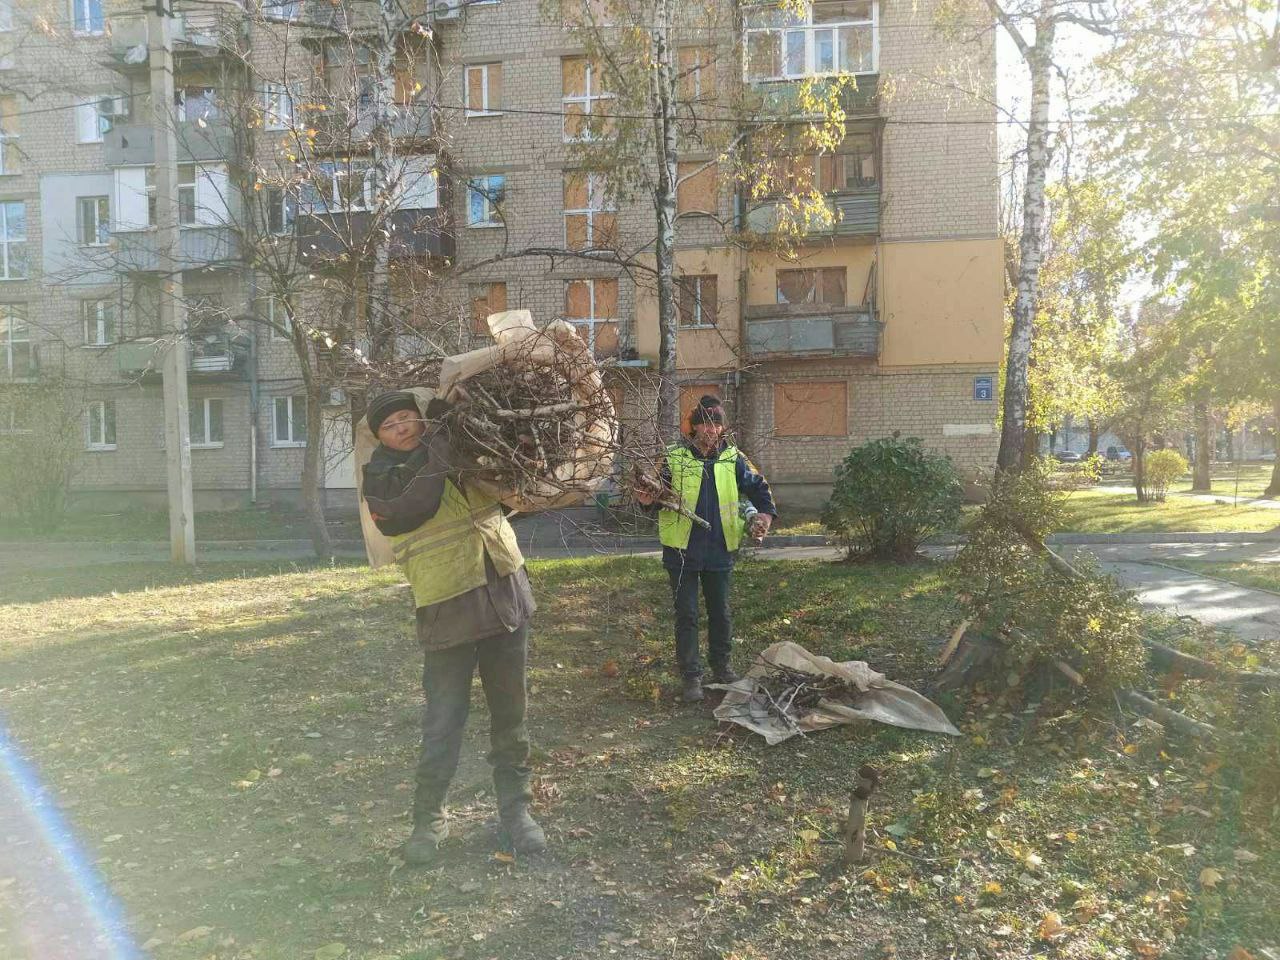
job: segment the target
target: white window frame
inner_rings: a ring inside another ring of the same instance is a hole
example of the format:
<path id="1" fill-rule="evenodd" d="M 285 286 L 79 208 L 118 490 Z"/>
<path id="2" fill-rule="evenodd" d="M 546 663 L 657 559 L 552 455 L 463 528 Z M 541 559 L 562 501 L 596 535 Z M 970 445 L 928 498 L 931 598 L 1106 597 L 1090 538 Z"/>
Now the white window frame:
<path id="1" fill-rule="evenodd" d="M 107 246 L 110 241 L 110 229 L 111 217 L 109 196 L 77 196 L 77 241 L 80 246 L 98 247 Z M 91 225 L 93 229 L 92 233 L 88 232 Z M 92 214 L 92 225 L 89 221 Z"/>
<path id="2" fill-rule="evenodd" d="M 587 217 L 587 250 L 597 249 L 595 213 L 613 214 L 615 218 L 615 230 L 617 226 L 617 205 L 610 205 L 607 178 L 603 173 L 582 171 L 565 171 L 569 175 L 586 176 L 588 208 L 574 209 L 567 208 L 563 211 L 564 243 L 568 249 L 568 217 L 574 215 Z M 601 206 L 595 206 L 593 200 L 599 198 Z"/>
<path id="3" fill-rule="evenodd" d="M 118 431 L 118 421 L 114 400 L 96 400 L 89 403 L 86 408 L 85 419 L 85 450 L 93 452 L 113 451 L 117 449 Z M 107 406 L 110 405 L 112 431 L 116 436 L 107 441 Z M 96 441 L 93 438 L 95 425 L 100 439 Z"/>
<path id="4" fill-rule="evenodd" d="M 838 48 L 840 28 L 869 27 L 871 34 L 871 69 L 852 72 L 854 76 L 875 75 L 879 70 L 879 0 L 871 0 L 871 19 L 819 23 L 813 23 L 812 0 L 808 3 L 805 22 L 782 26 L 744 27 L 743 46 L 743 82 L 758 83 L 789 81 L 808 78 L 840 75 L 838 65 L 841 59 Z M 750 51 L 752 36 L 771 33 L 779 34 L 779 74 L 766 77 L 751 77 Z M 829 70 L 816 70 L 816 34 L 830 30 L 834 31 L 832 48 L 833 68 Z M 788 71 L 787 43 L 789 34 L 801 37 L 804 43 L 804 69 L 799 72 Z M 777 3 L 762 3 L 753 5 L 762 10 L 777 10 Z M 750 9 L 743 14 L 750 18 Z"/>
<path id="5" fill-rule="evenodd" d="M 218 405 L 218 419 L 220 430 L 225 439 L 225 422 L 224 418 L 225 406 L 221 397 L 212 397 L 189 401 L 189 420 L 194 419 L 201 423 L 203 440 L 197 441 L 195 431 L 191 429 L 192 424 L 189 423 L 190 448 L 194 450 L 199 449 L 222 449 L 226 440 L 208 441 L 212 422 L 213 403 Z"/>
<path id="6" fill-rule="evenodd" d="M 598 102 L 617 99 L 613 92 L 594 92 L 595 68 L 589 57 L 586 61 L 584 82 L 585 86 L 584 95 L 564 95 L 562 90 L 563 115 L 562 130 L 563 142 L 593 142 L 606 138 L 605 134 L 595 138 L 590 135 L 590 118 L 596 115 L 594 105 Z M 568 106 L 574 103 L 583 104 L 584 135 L 576 137 L 570 136 L 567 129 L 570 118 Z"/>
<path id="7" fill-rule="evenodd" d="M 347 162 L 324 162 L 317 165 L 316 171 L 328 180 L 329 195 L 324 197 L 313 181 L 303 187 L 317 198 L 313 202 L 300 201 L 299 208 L 309 208 L 309 213 L 321 215 L 368 211 L 372 205 L 374 168 L 367 162 L 363 161 Z M 357 177 L 363 179 L 359 205 L 347 206 L 340 185 L 343 180 Z M 304 198 L 309 194 L 304 192 Z"/>
<path id="8" fill-rule="evenodd" d="M 0 280 L 28 280 L 28 273 L 14 274 L 11 270 L 11 247 L 15 244 L 24 244 L 28 241 L 25 228 L 26 218 L 25 203 L 21 201 L 0 201 Z M 10 236 L 9 213 L 12 206 L 23 206 L 23 230 L 21 236 Z"/>
<path id="9" fill-rule="evenodd" d="M 0 0 L 0 32 L 10 32 L 13 28 L 13 4 L 12 0 Z"/>
<path id="10" fill-rule="evenodd" d="M 200 172 L 196 163 L 177 163 L 177 178 L 176 184 L 178 215 L 178 222 L 180 227 L 185 227 L 199 225 L 199 218 L 197 205 L 198 195 L 197 184 L 200 177 Z M 183 180 L 183 176 L 189 170 L 191 179 Z"/>
<path id="11" fill-rule="evenodd" d="M 617 331 L 620 351 L 622 344 L 622 332 L 620 316 L 606 317 L 597 316 L 596 307 L 597 296 L 596 285 L 599 281 L 613 281 L 617 286 L 617 296 L 616 301 L 620 314 L 621 310 L 621 284 L 617 278 L 601 277 L 597 278 L 574 278 L 566 280 L 565 293 L 566 303 L 568 285 L 574 283 L 588 283 L 590 299 L 590 316 L 586 318 L 572 318 L 564 317 L 565 321 L 578 328 L 585 328 L 587 335 L 587 342 L 592 355 L 595 356 L 597 327 L 602 324 L 613 323 Z"/>
<path id="12" fill-rule="evenodd" d="M 490 68 L 496 65 L 501 66 L 501 61 L 493 61 L 480 64 L 474 64 L 466 65 L 463 72 L 463 93 L 464 115 L 470 117 L 501 116 L 502 108 L 493 108 L 490 102 Z M 470 75 L 473 70 L 481 70 L 482 107 L 478 111 L 467 106 L 470 87 Z M 476 0 L 471 0 L 471 5 L 475 4 Z"/>
<path id="13" fill-rule="evenodd" d="M 288 129 L 293 123 L 294 115 L 293 94 L 288 85 L 270 82 L 265 82 L 262 89 L 263 129 L 270 131 L 278 131 Z"/>
<path id="14" fill-rule="evenodd" d="M 21 172 L 17 168 L 17 162 L 9 162 L 10 149 L 9 144 L 16 142 L 19 138 L 17 132 L 6 132 L 0 125 L 0 176 L 17 175 Z M 16 114 L 17 101 L 16 97 L 10 97 L 15 109 L 12 113 Z M 5 0 L 0 0 L 0 9 L 2 9 Z M 16 116 L 14 116 L 14 125 L 16 128 Z"/>
<path id="15" fill-rule="evenodd" d="M 80 306 L 83 334 L 83 346 L 90 348 L 105 348 L 115 343 L 119 333 L 119 313 L 116 301 L 110 298 L 80 300 Z M 111 336 L 107 336 L 107 326 L 112 326 Z"/>
<path id="16" fill-rule="evenodd" d="M 301 17 L 303 4 L 302 0 L 262 0 L 261 6 L 262 14 L 266 19 L 283 22 L 297 22 Z"/>
<path id="17" fill-rule="evenodd" d="M 266 319 L 269 325 L 270 337 L 271 341 L 287 342 L 292 340 L 292 321 L 280 300 L 275 295 L 270 295 L 265 298 L 266 308 Z M 284 332 L 277 328 L 277 324 L 283 328 Z M 278 313 L 283 315 L 282 319 L 278 317 Z"/>
<path id="18" fill-rule="evenodd" d="M 78 36 L 99 36 L 105 34 L 104 0 L 71 0 L 70 5 L 71 14 L 70 18 L 74 34 Z M 98 27 L 94 27 L 94 12 L 96 7 Z"/>
<path id="19" fill-rule="evenodd" d="M 307 445 L 305 435 L 300 440 L 292 436 L 294 420 L 294 411 L 295 401 L 300 401 L 304 406 L 304 415 L 309 415 L 305 408 L 306 400 L 305 395 L 274 396 L 271 411 L 271 432 L 273 448 L 302 448 Z M 287 421 L 289 425 L 290 436 L 283 439 L 279 437 L 277 432 L 278 420 L 277 410 L 283 400 L 285 404 Z"/>
<path id="20" fill-rule="evenodd" d="M 504 226 L 499 211 L 506 198 L 506 177 L 502 173 L 471 178 L 467 186 L 467 227 L 472 228 L 490 228 Z M 472 200 L 477 194 L 481 199 L 483 218 L 478 220 L 472 220 L 473 205 Z M 501 181 L 501 190 L 493 191 L 494 180 Z"/>
<path id="21" fill-rule="evenodd" d="M 114 103 L 114 98 L 104 94 L 82 94 L 74 96 L 75 112 L 76 143 L 80 145 L 102 144 L 106 132 L 111 128 L 111 116 L 103 111 L 103 103 Z M 87 137 L 82 135 L 88 130 L 90 118 L 92 122 L 93 132 Z"/>
<path id="22" fill-rule="evenodd" d="M 286 236 L 293 233 L 295 220 L 297 212 L 297 203 L 284 187 L 268 187 L 266 200 L 267 212 L 265 225 L 268 234 L 274 236 Z M 280 222 L 280 230 L 275 230 L 272 225 L 272 213 L 277 211 Z"/>
<path id="23" fill-rule="evenodd" d="M 29 435 L 34 432 L 29 420 L 19 420 L 19 409 L 15 406 L 7 405 L 0 407 L 0 436 L 8 436 Z M 24 411 L 29 417 L 30 409 Z"/>
<path id="24" fill-rule="evenodd" d="M 0 307 L 0 312 L 7 321 L 4 331 L 0 335 L 0 378 L 29 380 L 29 376 L 17 377 L 15 371 L 13 347 L 15 343 L 27 345 L 28 371 L 33 373 L 36 369 L 35 350 L 31 337 L 31 329 L 27 314 L 26 303 L 2 303 Z M 22 336 L 14 336 L 18 332 Z"/>

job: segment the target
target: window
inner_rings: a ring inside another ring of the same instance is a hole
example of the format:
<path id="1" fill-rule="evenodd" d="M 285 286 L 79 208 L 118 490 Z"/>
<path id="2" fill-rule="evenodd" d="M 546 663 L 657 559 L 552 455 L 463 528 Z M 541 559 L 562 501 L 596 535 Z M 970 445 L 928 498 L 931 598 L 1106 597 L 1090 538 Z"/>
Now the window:
<path id="1" fill-rule="evenodd" d="M 619 348 L 618 311 L 619 281 L 615 278 L 603 279 L 580 279 L 567 281 L 565 296 L 565 319 L 577 327 L 597 358 L 616 356 Z"/>
<path id="2" fill-rule="evenodd" d="M 571 57 L 562 59 L 563 137 L 566 142 L 596 140 L 608 135 L 613 130 L 608 116 L 608 106 L 614 95 L 605 88 L 599 67 L 585 57 Z"/>
<path id="3" fill-rule="evenodd" d="M 816 189 L 823 194 L 860 191 L 874 188 L 878 181 L 875 142 L 871 132 L 850 132 L 834 154 L 783 154 L 771 158 L 766 162 L 770 184 L 768 196 L 804 194 Z"/>
<path id="4" fill-rule="evenodd" d="M 182 163 L 177 165 L 177 183 L 178 221 L 180 225 L 191 225 L 197 223 L 196 184 L 196 165 L 192 163 Z"/>
<path id="5" fill-rule="evenodd" d="M 0 31 L 9 31 L 13 29 L 13 5 L 12 0 L 0 0 Z"/>
<path id="6" fill-rule="evenodd" d="M 502 83 L 503 71 L 501 62 L 466 66 L 464 75 L 465 112 L 467 116 L 478 116 L 491 115 L 501 111 L 502 101 Z"/>
<path id="7" fill-rule="evenodd" d="M 32 433 L 32 429 L 30 416 L 31 410 L 29 406 L 17 401 L 16 397 L 11 396 L 2 399 L 10 402 L 0 401 L 0 435 L 19 435 Z"/>
<path id="8" fill-rule="evenodd" d="M 352 161 L 320 163 L 311 183 L 304 186 L 304 202 L 312 212 L 324 214 L 367 210 L 371 204 L 373 188 L 373 172 L 366 161 Z"/>
<path id="9" fill-rule="evenodd" d="M 106 246 L 109 241 L 110 214 L 108 196 L 80 197 L 77 201 L 77 214 L 78 240 L 81 245 L 94 246 Z"/>
<path id="10" fill-rule="evenodd" d="M 117 341 L 117 309 L 115 301 L 109 299 L 81 300 L 80 307 L 85 346 L 107 346 Z"/>
<path id="11" fill-rule="evenodd" d="M 678 163 L 677 200 L 677 214 L 704 213 L 714 214 L 718 208 L 717 199 L 718 188 L 716 164 L 712 161 L 702 162 L 692 161 Z"/>
<path id="12" fill-rule="evenodd" d="M 223 447 L 223 400 L 218 398 L 205 398 L 189 402 L 189 435 L 191 447 L 205 449 Z"/>
<path id="13" fill-rule="evenodd" d="M 101 143 L 105 134 L 111 127 L 111 118 L 116 109 L 113 98 L 101 95 L 80 95 L 75 98 L 75 109 L 76 141 L 81 144 Z"/>
<path id="14" fill-rule="evenodd" d="M 679 319 L 682 326 L 698 327 L 715 326 L 718 308 L 717 279 L 716 275 L 689 275 L 678 278 L 679 312 Z"/>
<path id="15" fill-rule="evenodd" d="M 609 199 L 605 175 L 598 173 L 568 172 L 564 175 L 563 196 L 566 246 L 573 251 L 614 246 L 617 240 L 617 211 Z"/>
<path id="16" fill-rule="evenodd" d="M 306 445 L 307 422 L 307 405 L 305 395 L 274 397 L 273 410 L 273 423 L 272 444 L 277 447 L 300 447 Z"/>
<path id="17" fill-rule="evenodd" d="M 501 206 L 505 198 L 505 176 L 498 175 L 475 178 L 468 183 L 468 226 L 476 227 L 501 225 Z"/>
<path id="18" fill-rule="evenodd" d="M 677 72 L 678 94 L 680 99 L 688 103 L 709 101 L 714 98 L 716 85 L 714 55 L 713 49 L 706 47 L 689 46 L 678 48 Z"/>
<path id="19" fill-rule="evenodd" d="M 759 4 L 745 11 L 746 78 L 753 81 L 786 80 L 843 73 L 864 74 L 876 72 L 878 56 L 877 26 L 878 6 L 876 0 L 811 0 L 802 16 L 773 2 Z"/>
<path id="20" fill-rule="evenodd" d="M 25 303 L 0 304 L 0 376 L 10 379 L 28 379 L 34 376 L 36 368 L 34 351 L 32 346 Z"/>
<path id="21" fill-rule="evenodd" d="M 289 21 L 295 21 L 300 18 L 302 9 L 302 0 L 262 0 L 262 8 L 263 16 L 270 19 Z"/>
<path id="22" fill-rule="evenodd" d="M 507 286 L 505 282 L 493 282 L 484 284 L 475 284 L 471 286 L 471 331 L 479 335 L 490 335 L 487 319 L 490 314 L 502 312 L 508 309 L 507 302 Z"/>
<path id="23" fill-rule="evenodd" d="M 296 211 L 296 205 L 293 199 L 282 187 L 269 187 L 266 192 L 266 218 L 268 232 L 274 235 L 283 235 L 292 233 Z"/>
<path id="24" fill-rule="evenodd" d="M 18 136 L 17 102 L 15 96 L 0 96 L 0 175 L 11 175 L 19 173 L 19 158 L 16 143 Z"/>
<path id="25" fill-rule="evenodd" d="M 26 218 L 25 203 L 18 201 L 0 201 L 0 279 L 26 279 L 28 272 L 26 237 Z"/>
<path id="26" fill-rule="evenodd" d="M 780 437 L 844 437 L 848 435 L 848 410 L 847 381 L 813 381 L 775 384 L 773 400 L 774 435 Z"/>
<path id="27" fill-rule="evenodd" d="M 203 87 L 189 87 L 180 89 L 175 92 L 175 98 L 179 120 L 188 122 L 216 120 L 220 113 L 213 88 Z"/>
<path id="28" fill-rule="evenodd" d="M 777 304 L 824 304 L 843 307 L 846 303 L 846 267 L 822 268 L 777 270 L 776 275 Z"/>
<path id="29" fill-rule="evenodd" d="M 286 341 L 292 338 L 293 327 L 292 320 L 285 305 L 278 297 L 268 295 L 265 299 L 265 318 L 270 328 L 270 335 L 272 340 Z"/>
<path id="30" fill-rule="evenodd" d="M 293 100 L 290 90 L 285 85 L 268 82 L 264 84 L 263 93 L 263 125 L 266 130 L 282 130 L 287 128 L 291 125 L 293 118 Z"/>
<path id="31" fill-rule="evenodd" d="M 71 16 L 74 33 L 82 34 L 102 34 L 104 31 L 103 0 L 71 0 Z"/>
<path id="32" fill-rule="evenodd" d="M 116 415 L 115 402 L 110 399 L 90 402 L 86 411 L 86 449 L 92 451 L 116 450 Z"/>

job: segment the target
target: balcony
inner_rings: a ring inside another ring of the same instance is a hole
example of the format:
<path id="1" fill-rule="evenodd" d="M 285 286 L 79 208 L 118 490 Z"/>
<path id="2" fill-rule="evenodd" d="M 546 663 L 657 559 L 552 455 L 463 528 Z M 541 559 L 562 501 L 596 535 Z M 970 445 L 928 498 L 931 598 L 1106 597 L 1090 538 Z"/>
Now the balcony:
<path id="1" fill-rule="evenodd" d="M 219 3 L 214 0 L 207 0 L 191 10 L 179 10 L 172 24 L 175 57 L 179 60 L 220 56 L 225 54 L 238 55 L 247 50 L 248 22 L 242 9 L 234 3 Z M 148 48 L 149 38 L 148 15 L 129 14 L 110 17 L 110 50 L 113 66 L 125 72 L 144 70 L 149 67 Z"/>
<path id="2" fill-rule="evenodd" d="M 206 121 L 204 126 L 192 121 L 180 121 L 176 130 L 178 162 L 225 160 L 235 155 L 235 137 L 226 120 Z M 103 135 L 104 154 L 106 166 L 149 166 L 155 163 L 154 127 L 148 125 L 133 123 L 123 123 L 114 126 Z"/>
<path id="3" fill-rule="evenodd" d="M 374 130 L 375 120 L 372 98 L 354 96 L 323 96 L 301 109 L 305 116 L 299 118 L 299 126 L 311 126 L 317 131 L 316 146 L 320 151 L 343 151 L 368 140 Z M 434 112 L 428 102 L 413 102 L 407 104 L 395 103 L 388 107 L 387 131 L 392 138 L 424 140 L 431 138 L 435 134 Z"/>
<path id="4" fill-rule="evenodd" d="M 300 257 L 304 262 L 331 261 L 344 257 L 361 257 L 371 254 L 374 244 L 375 216 L 371 212 L 299 213 L 295 225 Z M 390 255 L 392 259 L 410 259 L 428 257 L 453 259 L 456 255 L 456 240 L 442 207 L 398 210 L 386 218 L 390 229 Z"/>
<path id="5" fill-rule="evenodd" d="M 819 304 L 793 305 L 780 304 L 746 307 L 746 342 L 748 353 L 753 359 L 771 359 L 840 356 L 875 358 L 879 355 L 882 325 L 873 309 L 865 306 L 841 307 Z"/>
<path id="6" fill-rule="evenodd" d="M 880 232 L 880 193 L 878 185 L 860 190 L 836 193 L 827 196 L 827 201 L 833 209 L 835 220 L 830 226 L 812 229 L 807 236 L 818 238 L 830 237 L 843 238 L 874 238 Z M 774 233 L 778 227 L 778 207 L 783 201 L 763 201 L 749 208 L 744 221 L 747 230 L 759 234 Z"/>
<path id="7" fill-rule="evenodd" d="M 759 110 L 762 116 L 772 119 L 787 119 L 802 120 L 811 115 L 804 113 L 799 104 L 801 82 L 797 80 L 785 81 L 764 81 L 752 83 L 752 89 L 763 99 Z M 850 119 L 877 116 L 879 111 L 878 74 L 866 74 L 853 77 L 854 83 L 841 90 L 840 104 Z"/>
<path id="8" fill-rule="evenodd" d="M 220 332 L 198 333 L 191 334 L 188 361 L 188 377 L 204 382 L 243 379 L 247 371 L 248 339 L 244 334 L 234 335 Z M 118 374 L 127 379 L 160 375 L 163 367 L 163 353 L 169 341 L 161 339 L 141 339 L 119 343 L 116 348 Z"/>
<path id="9" fill-rule="evenodd" d="M 224 226 L 193 226 L 180 229 L 180 250 L 177 255 L 175 267 L 182 270 L 227 266 L 240 262 L 240 240 L 231 228 Z M 113 232 L 112 237 L 119 269 L 129 272 L 155 272 L 161 269 L 157 232 L 153 230 Z"/>

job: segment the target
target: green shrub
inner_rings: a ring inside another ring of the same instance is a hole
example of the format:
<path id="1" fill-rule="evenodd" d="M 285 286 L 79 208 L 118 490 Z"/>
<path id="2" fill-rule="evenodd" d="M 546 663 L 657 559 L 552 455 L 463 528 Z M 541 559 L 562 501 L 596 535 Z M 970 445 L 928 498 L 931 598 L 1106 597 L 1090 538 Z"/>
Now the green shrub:
<path id="1" fill-rule="evenodd" d="M 0 391 L 0 422 L 21 425 L 0 435 L 0 489 L 6 492 L 0 499 L 0 518 L 16 527 L 42 532 L 54 529 L 63 521 L 70 482 L 83 444 L 83 418 L 70 392 L 56 381 L 9 387 Z"/>
<path id="2" fill-rule="evenodd" d="M 1162 449 L 1147 454 L 1144 460 L 1144 484 L 1150 498 L 1160 502 L 1165 500 L 1168 487 L 1171 483 L 1185 475 L 1189 468 L 1188 461 L 1174 449 Z"/>
<path id="3" fill-rule="evenodd" d="M 875 558 L 901 560 L 913 556 L 923 541 L 936 531 L 953 526 L 960 517 L 962 490 L 958 475 L 948 458 L 926 451 L 918 438 L 902 438 L 896 433 L 891 437 L 874 440 L 854 449 L 836 469 L 832 495 L 823 510 L 821 521 L 850 557 L 861 555 Z"/>

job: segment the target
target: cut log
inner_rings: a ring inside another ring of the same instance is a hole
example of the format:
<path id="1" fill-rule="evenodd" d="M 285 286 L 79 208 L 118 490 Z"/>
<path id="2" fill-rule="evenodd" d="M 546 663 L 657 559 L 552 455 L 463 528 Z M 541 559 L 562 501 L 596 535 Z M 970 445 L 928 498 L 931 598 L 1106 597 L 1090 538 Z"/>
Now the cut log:
<path id="1" fill-rule="evenodd" d="M 1118 693 L 1119 699 L 1133 709 L 1189 736 L 1200 738 L 1216 737 L 1218 730 L 1211 725 L 1186 716 L 1171 709 L 1158 704 L 1141 694 L 1131 690 L 1125 690 Z"/>

